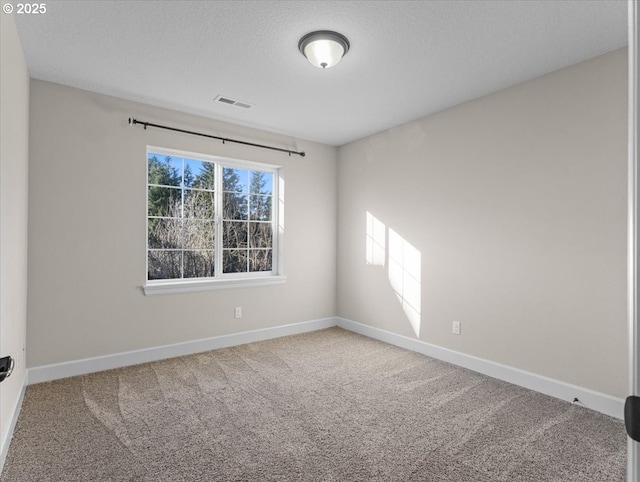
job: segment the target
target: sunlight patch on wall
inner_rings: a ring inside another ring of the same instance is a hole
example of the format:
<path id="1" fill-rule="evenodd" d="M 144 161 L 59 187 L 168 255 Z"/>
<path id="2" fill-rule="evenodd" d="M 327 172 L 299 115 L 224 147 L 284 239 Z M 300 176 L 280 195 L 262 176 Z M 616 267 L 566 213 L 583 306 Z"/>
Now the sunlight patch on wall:
<path id="1" fill-rule="evenodd" d="M 366 264 L 374 266 L 388 267 L 387 273 L 390 284 L 400 303 L 415 334 L 419 337 L 421 325 L 421 253 L 394 230 L 389 228 L 369 212 L 366 212 Z"/>
<path id="2" fill-rule="evenodd" d="M 386 248 L 386 229 L 385 225 L 369 212 L 367 212 L 366 239 L 366 261 L 368 265 L 385 266 Z"/>
<path id="3" fill-rule="evenodd" d="M 392 229 L 389 229 L 389 246 L 388 273 L 390 283 L 416 335 L 419 336 L 421 324 L 421 253 L 401 236 Z"/>

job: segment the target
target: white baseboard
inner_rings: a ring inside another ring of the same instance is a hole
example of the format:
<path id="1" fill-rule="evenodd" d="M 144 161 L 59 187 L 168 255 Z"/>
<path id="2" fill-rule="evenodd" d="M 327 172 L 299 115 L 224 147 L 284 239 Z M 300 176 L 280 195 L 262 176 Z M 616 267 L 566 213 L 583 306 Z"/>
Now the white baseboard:
<path id="1" fill-rule="evenodd" d="M 9 450 L 10 444 L 21 409 L 28 381 L 28 375 L 26 372 L 25 375 L 18 399 L 12 408 L 11 415 L 11 420 L 6 432 L 2 434 L 0 454 L 0 474 L 2 472 L 6 459 Z"/>
<path id="2" fill-rule="evenodd" d="M 338 318 L 338 326 L 347 330 L 444 361 L 529 389 L 570 402 L 577 398 L 582 406 L 619 419 L 623 419 L 624 407 L 624 400 L 591 390 L 511 367 L 441 347 L 419 340 L 411 338 L 342 318 Z"/>
<path id="3" fill-rule="evenodd" d="M 336 317 L 321 319 L 232 334 L 145 349 L 114 354 L 30 368 L 28 370 L 28 384 L 33 384 L 112 369 L 197 353 L 260 341 L 333 327 L 337 325 Z"/>
<path id="4" fill-rule="evenodd" d="M 34 384 L 64 378 L 202 352 L 338 326 L 344 329 L 406 349 L 457 365 L 504 381 L 570 402 L 577 398 L 582 406 L 623 420 L 624 400 L 591 390 L 448 349 L 343 318 L 336 317 L 309 321 L 245 332 L 109 355 L 37 367 L 28 369 L 28 384 Z"/>

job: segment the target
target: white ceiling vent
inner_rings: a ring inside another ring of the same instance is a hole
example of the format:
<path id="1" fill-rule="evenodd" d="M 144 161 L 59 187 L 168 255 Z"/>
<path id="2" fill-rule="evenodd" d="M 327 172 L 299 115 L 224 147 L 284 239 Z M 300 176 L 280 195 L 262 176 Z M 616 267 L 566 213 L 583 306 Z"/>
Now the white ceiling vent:
<path id="1" fill-rule="evenodd" d="M 254 106 L 252 104 L 242 101 L 236 100 L 238 99 L 233 99 L 229 97 L 219 95 L 214 99 L 216 103 L 217 102 L 242 108 L 246 109 L 250 109 Z"/>

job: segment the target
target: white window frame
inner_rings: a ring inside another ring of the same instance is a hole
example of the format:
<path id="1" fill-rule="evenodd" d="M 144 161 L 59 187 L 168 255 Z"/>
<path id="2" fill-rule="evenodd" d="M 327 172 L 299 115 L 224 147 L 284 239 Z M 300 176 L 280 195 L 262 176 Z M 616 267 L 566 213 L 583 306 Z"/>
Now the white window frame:
<path id="1" fill-rule="evenodd" d="M 283 246 L 284 228 L 284 171 L 283 166 L 179 150 L 147 145 L 145 163 L 146 174 L 145 193 L 145 240 L 145 281 L 143 288 L 145 295 L 153 295 L 183 293 L 223 289 L 273 285 L 285 283 Z M 177 158 L 185 158 L 213 162 L 217 165 L 215 183 L 216 213 L 215 220 L 216 232 L 215 241 L 216 277 L 200 278 L 157 280 L 148 280 L 148 237 L 148 208 L 149 197 L 148 192 L 148 159 L 150 153 Z M 222 265 L 222 245 L 221 226 L 223 222 L 220 209 L 223 192 L 221 171 L 223 167 L 265 171 L 273 174 L 273 222 L 274 230 L 272 252 L 272 271 L 266 272 L 222 273 L 218 271 Z"/>

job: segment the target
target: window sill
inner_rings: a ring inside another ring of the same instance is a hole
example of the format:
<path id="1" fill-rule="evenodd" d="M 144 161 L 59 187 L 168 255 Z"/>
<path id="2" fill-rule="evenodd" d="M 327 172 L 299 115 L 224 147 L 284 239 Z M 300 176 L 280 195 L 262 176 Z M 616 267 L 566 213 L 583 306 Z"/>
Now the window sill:
<path id="1" fill-rule="evenodd" d="M 203 280 L 183 281 L 178 282 L 170 281 L 150 282 L 143 286 L 144 294 L 147 296 L 184 293 L 225 289 L 254 287 L 284 284 L 286 280 L 286 276 L 266 276 L 264 277 L 256 277 L 236 279 Z"/>

